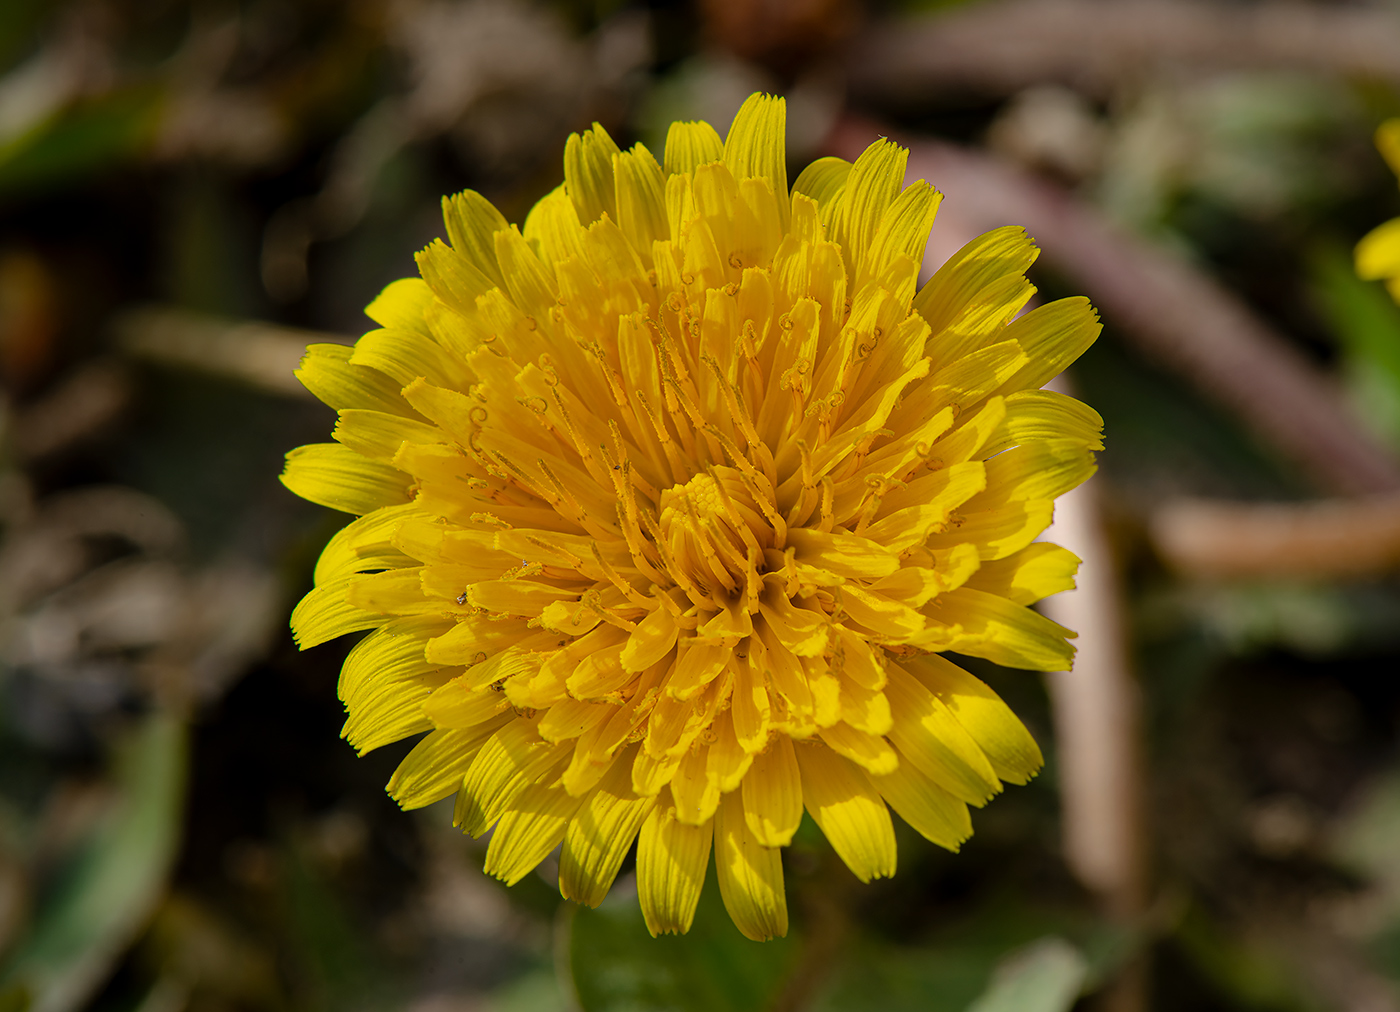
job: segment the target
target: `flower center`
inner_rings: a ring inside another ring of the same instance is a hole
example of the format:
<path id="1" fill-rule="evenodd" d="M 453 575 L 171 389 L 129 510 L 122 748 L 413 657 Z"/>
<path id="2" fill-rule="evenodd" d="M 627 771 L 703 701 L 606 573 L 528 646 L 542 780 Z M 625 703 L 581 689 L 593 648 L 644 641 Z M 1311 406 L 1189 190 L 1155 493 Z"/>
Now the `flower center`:
<path id="1" fill-rule="evenodd" d="M 733 596 L 748 584 L 753 575 L 764 571 L 764 552 L 774 546 L 774 532 L 735 469 L 717 465 L 683 483 L 663 490 L 660 497 L 660 532 L 672 567 L 679 569 L 684 577 L 712 596 Z"/>

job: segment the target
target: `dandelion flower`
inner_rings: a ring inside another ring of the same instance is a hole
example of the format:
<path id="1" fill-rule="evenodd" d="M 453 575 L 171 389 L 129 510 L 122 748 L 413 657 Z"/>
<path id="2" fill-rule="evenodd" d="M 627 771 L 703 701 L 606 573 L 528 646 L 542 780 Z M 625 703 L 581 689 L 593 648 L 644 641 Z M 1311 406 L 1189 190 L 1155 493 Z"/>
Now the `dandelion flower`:
<path id="1" fill-rule="evenodd" d="M 1365 280 L 1384 280 L 1388 291 L 1396 302 L 1400 304 L 1400 217 L 1386 222 L 1371 231 L 1358 244 L 1355 251 L 1355 265 L 1358 275 Z M 1394 173 L 1400 176 L 1400 118 L 1385 121 L 1376 131 L 1375 144 Z"/>
<path id="2" fill-rule="evenodd" d="M 1017 316 L 1034 290 L 1023 275 L 1037 252 L 1021 228 L 1005 227 L 972 241 L 916 293 L 919 262 L 941 195 L 924 181 L 903 187 L 907 151 L 880 139 L 853 164 L 824 157 L 787 187 L 782 99 L 751 96 L 723 141 L 708 123 L 674 123 L 660 164 L 642 144 L 621 152 L 601 126 L 567 140 L 564 184 L 537 203 L 520 230 L 471 190 L 444 201 L 447 235 L 418 255 L 422 278 L 393 282 L 367 311 L 381 326 L 350 347 L 313 345 L 298 376 L 340 415 L 333 441 L 291 452 L 283 482 L 310 500 L 359 516 L 330 541 L 291 623 L 302 648 L 365 629 L 340 675 L 346 738 L 362 752 L 426 731 L 387 786 L 404 809 L 456 795 L 455 823 L 474 836 L 493 828 L 485 870 L 514 884 L 558 847 L 561 893 L 589 906 L 601 902 L 635 840 L 638 900 L 652 933 L 688 930 L 713 851 L 719 889 L 736 926 L 752 939 L 784 935 L 788 926 L 781 856 L 806 810 L 860 880 L 893 875 L 897 860 L 890 808 L 930 841 L 954 850 L 972 833 L 968 810 L 1040 768 L 1038 745 L 996 694 L 940 654 L 950 650 L 1032 670 L 1068 667 L 1070 633 L 1027 606 L 1072 584 L 1077 558 L 1035 538 L 1050 523 L 1053 499 L 1091 475 L 1101 421 L 1089 407 L 1040 387 L 1095 340 L 1099 322 L 1085 299 L 1065 299 Z"/>

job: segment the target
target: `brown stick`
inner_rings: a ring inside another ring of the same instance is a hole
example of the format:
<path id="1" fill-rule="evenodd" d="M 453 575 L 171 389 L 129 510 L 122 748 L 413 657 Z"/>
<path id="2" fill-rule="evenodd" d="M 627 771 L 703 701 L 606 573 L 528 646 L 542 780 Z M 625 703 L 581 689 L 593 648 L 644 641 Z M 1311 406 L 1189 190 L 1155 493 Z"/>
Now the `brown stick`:
<path id="1" fill-rule="evenodd" d="M 198 371 L 252 384 L 268 392 L 300 398 L 311 396 L 293 374 L 310 343 L 351 344 L 354 339 L 340 335 L 292 328 L 263 322 L 231 320 L 170 307 L 148 306 L 129 310 L 117 317 L 111 325 L 117 346 L 127 354 L 170 366 Z"/>
<path id="2" fill-rule="evenodd" d="M 1065 858 L 1077 878 L 1098 897 L 1110 915 L 1129 921 L 1142 916 L 1148 903 L 1146 835 L 1143 829 L 1143 771 L 1140 751 L 1141 699 L 1129 662 L 1117 567 L 1103 531 L 1095 483 L 1091 482 L 1061 497 L 1047 538 L 1082 558 L 1076 589 L 1047 598 L 1039 607 L 1047 616 L 1079 633 L 1073 670 L 1047 674 L 1055 726 L 1062 799 Z"/>
<path id="3" fill-rule="evenodd" d="M 1188 499 L 1165 504 L 1150 516 L 1152 541 L 1165 563 L 1185 576 L 1210 579 L 1338 579 L 1374 576 L 1400 569 L 1400 494 L 1351 500 L 1336 500 L 1295 504 L 1228 503 Z"/>
<path id="4" fill-rule="evenodd" d="M 1322 488 L 1346 495 L 1400 490 L 1400 463 L 1359 425 L 1328 380 L 1298 352 L 1228 291 L 1175 255 L 1115 228 L 1101 215 L 1060 188 L 988 156 L 939 141 L 921 139 L 910 142 L 909 177 L 926 178 L 947 195 L 939 215 L 955 215 L 959 225 L 980 232 L 1011 223 L 1024 226 L 1042 247 L 1044 260 L 1075 283 L 1102 310 L 1112 332 L 1188 380 L 1236 414 L 1261 439 L 1304 468 Z M 840 122 L 826 146 L 833 153 L 852 159 L 884 129 L 852 118 Z"/>
<path id="5" fill-rule="evenodd" d="M 1400 19 L 1389 9 L 1292 3 L 1229 5 L 1188 0 L 1000 0 L 927 16 L 889 21 L 874 27 L 848 49 L 847 70 L 854 95 L 889 101 L 912 100 L 933 92 L 957 89 L 1007 94 L 1035 84 L 1058 82 L 1100 95 L 1154 67 L 1283 68 L 1400 81 Z"/>

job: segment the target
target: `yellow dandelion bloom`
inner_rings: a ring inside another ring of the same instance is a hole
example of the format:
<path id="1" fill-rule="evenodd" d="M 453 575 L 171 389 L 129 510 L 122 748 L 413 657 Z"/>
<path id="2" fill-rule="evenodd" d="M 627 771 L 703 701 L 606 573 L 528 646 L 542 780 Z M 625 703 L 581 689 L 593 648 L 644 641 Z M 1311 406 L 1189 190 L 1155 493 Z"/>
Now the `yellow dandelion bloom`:
<path id="1" fill-rule="evenodd" d="M 1358 244 L 1355 250 L 1355 265 L 1358 275 L 1365 280 L 1384 280 L 1393 299 L 1400 304 L 1400 217 L 1386 222 L 1372 230 Z M 1376 131 L 1375 144 L 1391 169 L 1400 177 L 1400 118 L 1385 121 Z"/>
<path id="2" fill-rule="evenodd" d="M 782 99 L 751 96 L 724 141 L 707 123 L 674 123 L 660 164 L 642 144 L 621 152 L 601 126 L 567 141 L 564 184 L 535 205 L 520 230 L 471 190 L 444 201 L 447 235 L 418 255 L 422 278 L 395 281 L 367 310 L 380 325 L 353 347 L 312 346 L 298 376 L 340 415 L 333 442 L 293 450 L 282 480 L 305 498 L 360 516 L 329 542 L 291 622 L 302 648 L 365 629 L 340 675 L 346 738 L 362 752 L 426 731 L 387 787 L 405 809 L 456 794 L 455 823 L 476 836 L 493 827 L 485 870 L 513 884 L 562 844 L 558 886 L 568 899 L 599 904 L 635 841 L 639 901 L 652 933 L 688 930 L 713 850 L 721 896 L 739 929 L 759 940 L 788 930 L 781 854 L 806 810 L 859 879 L 893 875 L 897 863 L 890 808 L 929 840 L 953 850 L 972 833 L 967 809 L 1032 776 L 1043 761 L 1034 739 L 993 691 L 939 654 L 948 649 L 1027 669 L 1063 669 L 1071 663 L 1070 633 L 1026 606 L 1072 585 L 1077 558 L 1035 538 L 1050 523 L 1053 499 L 1092 474 L 1101 421 L 1089 407 L 1040 387 L 1095 340 L 1100 325 L 1085 299 L 1065 299 L 1017 316 L 1034 290 L 1023 275 L 1037 251 L 1021 229 L 1006 227 L 973 240 L 916 293 L 919 262 L 941 195 L 924 181 L 903 187 L 907 151 L 880 139 L 854 163 L 821 158 L 787 190 Z"/>

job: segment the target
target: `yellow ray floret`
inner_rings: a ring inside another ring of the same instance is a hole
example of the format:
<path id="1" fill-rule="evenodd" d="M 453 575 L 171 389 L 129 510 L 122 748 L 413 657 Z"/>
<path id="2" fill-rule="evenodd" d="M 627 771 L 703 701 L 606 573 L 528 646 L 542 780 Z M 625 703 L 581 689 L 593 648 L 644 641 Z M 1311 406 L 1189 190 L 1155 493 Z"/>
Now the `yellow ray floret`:
<path id="1" fill-rule="evenodd" d="M 601 902 L 635 840 L 639 903 L 653 933 L 687 931 L 712 857 L 724 902 L 742 932 L 761 940 L 787 931 L 781 854 L 806 810 L 862 881 L 896 872 L 892 810 L 933 843 L 955 850 L 972 832 L 968 811 L 1041 767 L 1037 744 L 992 690 L 939 654 L 947 649 L 1029 669 L 1068 667 L 1072 634 L 1028 606 L 1073 584 L 1077 558 L 1036 538 L 1050 522 L 1054 499 L 1092 475 L 1102 422 L 1082 403 L 1038 388 L 1091 345 L 1100 327 L 1087 301 L 1069 298 L 1020 314 L 1034 290 L 1023 275 L 1037 251 L 1022 229 L 1004 228 L 972 241 L 919 290 L 918 265 L 941 195 L 923 181 L 904 187 L 905 150 L 878 140 L 854 164 L 822 158 L 787 188 L 783 100 L 754 95 L 723 139 L 707 124 L 674 124 L 660 162 L 641 145 L 622 152 L 600 126 L 568 140 L 564 184 L 537 204 L 519 230 L 472 191 L 443 201 L 448 235 L 418 255 L 422 278 L 394 282 L 367 310 L 379 325 L 353 348 L 313 345 L 297 375 L 340 415 L 333 442 L 292 451 L 282 481 L 302 497 L 359 516 L 329 542 L 292 626 L 302 647 L 368 629 L 341 675 L 347 738 L 361 752 L 426 731 L 388 786 L 406 809 L 456 794 L 455 823 L 477 836 L 494 827 L 485 868 L 514 883 L 560 845 L 560 891 L 590 906 Z"/>
<path id="2" fill-rule="evenodd" d="M 1400 218 L 1382 223 L 1361 239 L 1355 250 L 1355 265 L 1358 275 L 1366 280 L 1384 280 L 1388 291 L 1396 302 L 1400 304 Z M 1393 172 L 1400 176 L 1400 117 L 1383 122 L 1374 135 L 1376 146 Z"/>

